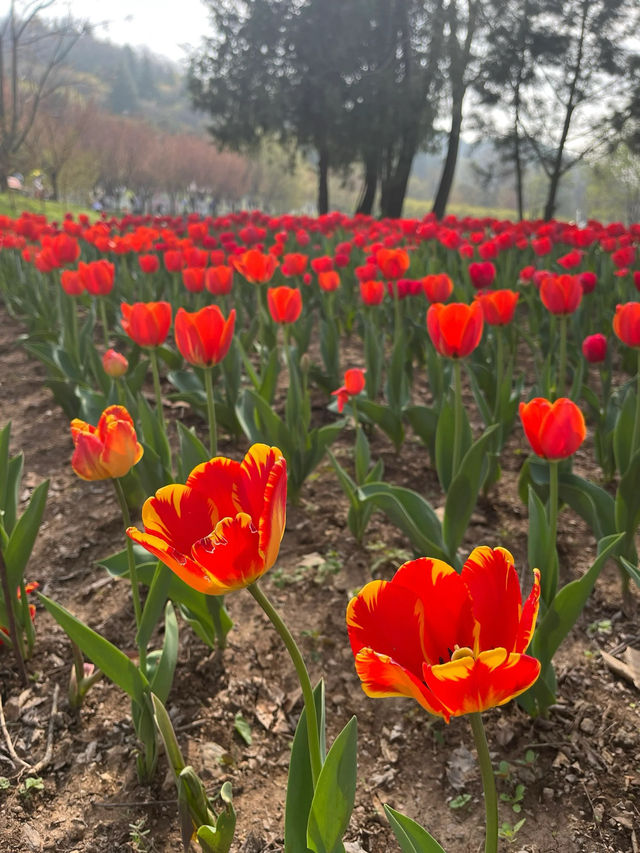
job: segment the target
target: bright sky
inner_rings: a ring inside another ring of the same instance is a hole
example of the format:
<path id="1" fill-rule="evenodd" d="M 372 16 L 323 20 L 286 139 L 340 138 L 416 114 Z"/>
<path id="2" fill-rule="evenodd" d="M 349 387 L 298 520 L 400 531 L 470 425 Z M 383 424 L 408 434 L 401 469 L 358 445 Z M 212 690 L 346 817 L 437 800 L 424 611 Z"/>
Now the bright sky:
<path id="1" fill-rule="evenodd" d="M 68 12 L 75 18 L 86 20 L 94 24 L 96 38 L 110 41 L 117 44 L 128 44 L 133 47 L 145 46 L 155 53 L 176 61 L 184 59 L 183 45 L 199 46 L 201 37 L 209 31 L 207 12 L 203 0 L 107 0 L 57 0 L 47 11 L 50 17 L 61 17 Z"/>

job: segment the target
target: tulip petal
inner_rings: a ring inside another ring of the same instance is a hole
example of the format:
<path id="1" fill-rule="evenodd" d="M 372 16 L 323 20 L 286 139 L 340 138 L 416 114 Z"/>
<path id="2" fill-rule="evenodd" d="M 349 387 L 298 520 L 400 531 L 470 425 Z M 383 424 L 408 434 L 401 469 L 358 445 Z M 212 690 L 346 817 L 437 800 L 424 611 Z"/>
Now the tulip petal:
<path id="1" fill-rule="evenodd" d="M 397 571 L 391 583 L 395 586 L 410 590 L 414 598 L 422 602 L 423 619 L 421 641 L 423 660 L 435 664 L 449 660 L 456 646 L 471 646 L 473 642 L 474 622 L 469 593 L 460 576 L 453 568 L 442 560 L 424 557 L 404 563 Z"/>
<path id="2" fill-rule="evenodd" d="M 422 707 L 430 713 L 443 717 L 448 721 L 450 714 L 418 678 L 400 665 L 387 655 L 377 653 L 369 648 L 364 648 L 356 655 L 355 665 L 357 673 L 361 681 L 364 692 L 369 696 L 375 698 L 402 696 L 415 699 Z"/>
<path id="3" fill-rule="evenodd" d="M 579 448 L 586 436 L 586 426 L 584 417 L 577 405 L 567 398 L 562 398 L 555 401 L 541 424 L 539 439 L 543 454 L 548 459 L 562 459 L 572 455 Z"/>
<path id="4" fill-rule="evenodd" d="M 468 589 L 471 597 L 473 615 L 476 621 L 475 652 L 502 647 L 513 653 L 516 649 L 522 607 L 520 585 L 511 553 L 504 548 L 476 547 L 463 566 L 461 577 Z"/>
<path id="5" fill-rule="evenodd" d="M 251 447 L 240 464 L 240 471 L 234 487 L 234 500 L 239 510 L 249 513 L 257 526 L 263 514 L 266 489 L 274 466 L 278 463 L 279 467 L 285 466 L 283 472 L 286 476 L 286 465 L 281 452 L 278 448 L 258 443 Z"/>
<path id="6" fill-rule="evenodd" d="M 71 462 L 73 470 L 81 479 L 90 480 L 108 479 L 111 475 L 102 463 L 101 456 L 103 449 L 103 444 L 94 432 L 80 430 L 78 426 L 74 427 L 72 422 L 72 432 L 75 448 Z"/>
<path id="7" fill-rule="evenodd" d="M 246 507 L 239 505 L 234 498 L 235 486 L 241 475 L 241 463 L 224 457 L 215 457 L 210 460 L 195 467 L 187 478 L 186 485 L 212 501 L 218 507 L 218 519 L 229 516 L 234 516 L 237 512 L 242 510 L 246 511 Z"/>
<path id="8" fill-rule="evenodd" d="M 376 654 L 387 656 L 403 669 L 413 673 L 413 677 L 420 681 L 424 659 L 422 641 L 424 626 L 424 604 L 411 590 L 387 581 L 374 581 L 369 583 L 349 602 L 346 618 L 349 636 L 354 656 L 367 647 L 375 650 Z"/>
<path id="9" fill-rule="evenodd" d="M 193 543 L 191 551 L 192 556 L 202 567 L 226 591 L 245 587 L 258 578 L 265 570 L 264 556 L 259 549 L 259 535 L 250 516 L 245 513 L 239 513 L 233 518 L 224 518 L 217 525 L 211 534 Z"/>
<path id="10" fill-rule="evenodd" d="M 140 545 L 159 559 L 189 586 L 202 593 L 216 595 L 226 593 L 227 589 L 218 583 L 216 579 L 210 576 L 201 566 L 169 544 L 163 539 L 148 533 L 139 531 L 136 527 L 129 527 L 126 532 L 129 537 L 136 543 Z"/>
<path id="11" fill-rule="evenodd" d="M 259 535 L 259 547 L 264 556 L 265 571 L 273 566 L 277 558 L 280 544 L 284 535 L 286 520 L 287 475 L 285 458 L 282 457 L 276 460 L 270 472 L 264 491 L 264 504 L 258 527 Z"/>
<path id="12" fill-rule="evenodd" d="M 219 519 L 219 514 L 216 505 L 199 491 L 182 484 L 171 484 L 157 491 L 155 497 L 149 498 L 145 503 L 142 510 L 142 519 L 146 532 L 163 540 L 181 554 L 190 555 L 192 543 L 212 533 Z"/>
<path id="13" fill-rule="evenodd" d="M 529 644 L 534 631 L 539 608 L 540 590 L 540 569 L 534 569 L 534 583 L 531 591 L 524 605 L 522 612 L 516 645 L 514 651 L 521 653 L 525 652 Z"/>
<path id="14" fill-rule="evenodd" d="M 137 441 L 135 430 L 127 421 L 113 420 L 108 423 L 104 432 L 104 445 L 101 460 L 102 464 L 112 478 L 123 477 L 140 460 L 143 454 L 143 448 Z"/>
<path id="15" fill-rule="evenodd" d="M 482 711 L 504 704 L 530 687 L 538 677 L 540 670 L 540 661 L 529 656 L 513 653 L 509 655 L 504 647 L 483 652 L 475 659 L 470 655 L 441 665 L 431 666 L 424 664 L 423 675 L 426 685 L 452 716 Z"/>

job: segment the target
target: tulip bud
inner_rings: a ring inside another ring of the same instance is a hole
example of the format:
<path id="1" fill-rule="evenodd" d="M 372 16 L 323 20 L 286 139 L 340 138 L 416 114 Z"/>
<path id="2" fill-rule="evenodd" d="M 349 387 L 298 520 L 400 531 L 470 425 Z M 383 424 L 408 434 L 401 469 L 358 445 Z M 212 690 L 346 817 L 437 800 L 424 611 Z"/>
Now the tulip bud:
<path id="1" fill-rule="evenodd" d="M 128 369 L 128 361 L 125 356 L 112 349 L 108 349 L 103 355 L 102 360 L 103 369 L 108 376 L 115 379 L 125 375 Z"/>
<path id="2" fill-rule="evenodd" d="M 604 334 L 598 333 L 586 337 L 582 344 L 582 351 L 585 358 L 588 362 L 595 364 L 603 362 L 606 358 L 607 352 L 607 340 Z"/>

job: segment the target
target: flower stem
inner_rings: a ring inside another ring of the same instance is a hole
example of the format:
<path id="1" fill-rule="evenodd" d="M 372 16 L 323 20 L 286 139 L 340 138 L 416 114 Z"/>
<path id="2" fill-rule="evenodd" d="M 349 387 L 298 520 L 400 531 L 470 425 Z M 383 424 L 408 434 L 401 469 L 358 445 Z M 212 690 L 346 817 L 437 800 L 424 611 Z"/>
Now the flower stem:
<path id="1" fill-rule="evenodd" d="M 461 364 L 459 359 L 454 359 L 454 399 L 455 403 L 454 414 L 454 426 L 452 472 L 451 481 L 456 477 L 460 463 L 462 439 L 463 419 L 462 387 L 461 370 Z"/>
<path id="2" fill-rule="evenodd" d="M 560 340 L 559 359 L 558 372 L 556 384 L 556 398 L 565 396 L 566 371 L 567 349 L 567 327 L 568 315 L 559 315 L 560 327 Z"/>
<path id="3" fill-rule="evenodd" d="M 258 583 L 254 582 L 246 588 L 262 608 L 285 644 L 296 670 L 302 691 L 306 715 L 309 752 L 313 785 L 315 789 L 322 765 L 318 726 L 313 692 L 308 672 L 299 649 L 292 635 L 279 614 L 263 591 L 259 588 Z"/>
<path id="4" fill-rule="evenodd" d="M 557 550 L 556 546 L 557 532 L 558 498 L 558 461 L 549 459 L 549 495 L 548 512 L 549 534 L 549 553 L 547 561 L 547 571 L 542 574 L 548 578 L 546 585 L 543 580 L 543 599 L 548 606 L 555 594 L 557 585 Z"/>
<path id="5" fill-rule="evenodd" d="M 493 422 L 498 423 L 499 419 L 501 396 L 501 389 L 503 378 L 504 344 L 503 336 L 504 332 L 502 326 L 495 326 L 496 342 L 496 362 L 495 366 L 496 384 L 496 392 L 494 404 Z"/>
<path id="6" fill-rule="evenodd" d="M 106 307 L 106 302 L 104 298 L 99 298 L 99 306 L 101 321 L 103 335 L 104 345 L 107 350 L 109 346 L 109 330 L 107 318 Z"/>
<path id="7" fill-rule="evenodd" d="M 209 432 L 210 455 L 213 457 L 217 455 L 217 433 L 215 409 L 213 390 L 213 386 L 212 367 L 205 367 L 204 372 L 205 385 L 207 400 L 207 405 Z"/>
<path id="8" fill-rule="evenodd" d="M 149 348 L 149 352 L 151 361 L 154 389 L 156 400 L 156 407 L 162 430 L 166 433 L 166 429 L 163 411 L 162 398 L 157 353 L 154 348 Z"/>
<path id="9" fill-rule="evenodd" d="M 126 540 L 128 565 L 133 604 L 137 630 L 139 631 L 141 623 L 142 614 L 142 610 L 139 593 L 137 574 L 133 550 L 133 542 L 127 535 Z M 131 526 L 130 514 L 122 484 L 118 478 L 113 478 L 112 480 L 120 507 L 125 528 L 126 529 Z M 138 644 L 141 671 L 146 675 L 146 649 L 140 644 Z"/>
<path id="10" fill-rule="evenodd" d="M 636 399 L 635 418 L 633 435 L 632 440 L 631 453 L 629 459 L 631 460 L 636 452 L 640 447 L 640 347 L 637 352 L 637 378 Z"/>
<path id="11" fill-rule="evenodd" d="M 498 841 L 498 804 L 493 770 L 485 731 L 480 712 L 470 713 L 469 717 L 473 734 L 482 778 L 485 804 L 486 824 L 485 847 L 485 853 L 496 853 Z"/>

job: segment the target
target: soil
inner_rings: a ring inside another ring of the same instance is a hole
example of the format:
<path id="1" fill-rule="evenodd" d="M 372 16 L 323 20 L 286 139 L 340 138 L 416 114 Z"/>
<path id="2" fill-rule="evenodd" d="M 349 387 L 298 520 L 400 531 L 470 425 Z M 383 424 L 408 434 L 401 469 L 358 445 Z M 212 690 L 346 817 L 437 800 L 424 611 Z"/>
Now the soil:
<path id="1" fill-rule="evenodd" d="M 450 853 L 475 853 L 483 848 L 484 806 L 468 721 L 463 716 L 446 725 L 406 699 L 367 699 L 355 673 L 343 618 L 349 597 L 373 576 L 389 577 L 410 554 L 404 537 L 379 514 L 373 515 L 364 547 L 354 541 L 346 525 L 347 503 L 327 462 L 322 464 L 303 488 L 300 505 L 290 507 L 278 565 L 262 582 L 297 636 L 314 680 L 326 678 L 329 740 L 356 714 L 359 732 L 357 800 L 346 838 L 346 853 L 381 853 L 398 849 L 383 812 L 384 802 L 421 822 Z M 558 700 L 546 719 L 530 719 L 514 702 L 483 715 L 496 767 L 502 761 L 500 821 L 513 827 L 525 819 L 513 838 L 500 841 L 502 850 L 573 853 L 637 853 L 640 834 L 640 697 L 637 687 L 608 668 L 600 651 L 620 656 L 626 646 L 640 647 L 639 622 L 623 611 L 616 567 L 607 565 L 576 627 L 557 654 Z M 0 851 L 12 853 L 47 850 L 68 853 L 181 850 L 175 787 L 163 755 L 152 787 L 140 786 L 135 773 L 136 744 L 127 697 L 105 679 L 94 686 L 78 714 L 71 712 L 66 697 L 71 663 L 70 642 L 45 611 L 37 606 L 37 649 L 28 664 L 30 685 L 22 687 L 11 654 L 0 650 L 1 692 L 7 728 L 17 754 L 32 766 L 44 756 L 49 726 L 53 725 L 52 760 L 38 773 L 44 786 L 25 795 L 20 790 L 29 774 L 12 762 L 4 737 L 0 738 L 0 772 L 11 784 L 1 792 Z M 234 623 L 225 652 L 216 655 L 181 623 L 180 659 L 168 704 L 182 749 L 213 795 L 227 779 L 232 783 L 238 821 L 234 852 L 283 851 L 283 808 L 290 746 L 301 704 L 294 673 L 276 635 L 251 597 L 242 591 L 228 596 L 227 606 Z M 121 521 L 111 484 L 82 482 L 69 465 L 72 448 L 68 422 L 43 383 L 44 372 L 19 346 L 20 326 L 1 311 L 0 340 L 0 426 L 12 422 L 12 451 L 25 453 L 22 506 L 35 486 L 50 478 L 46 512 L 27 575 L 47 594 L 130 653 L 134 651 L 129 585 L 109 577 L 95 562 L 125 546 Z M 513 551 L 518 568 L 526 565 L 526 508 L 517 500 L 517 471 L 529 452 L 517 427 L 504 454 L 504 475 L 475 511 L 463 548 L 468 552 L 478 544 L 503 545 Z M 399 454 L 377 432 L 372 439 L 372 457 L 384 459 L 386 480 L 416 488 L 437 502 L 437 484 L 424 447 L 410 434 Z M 592 562 L 596 544 L 581 520 L 565 509 L 560 517 L 559 542 L 563 583 L 581 574 Z M 334 447 L 339 459 L 349 466 L 354 434 L 346 429 Z M 598 479 L 590 446 L 577 453 L 578 472 Z M 251 727 L 252 745 L 245 744 L 233 725 L 239 712 Z M 247 446 L 222 442 L 220 453 L 240 458 Z M 55 684 L 61 693 L 52 719 L 52 703 Z"/>

